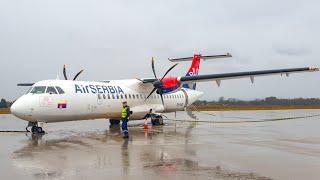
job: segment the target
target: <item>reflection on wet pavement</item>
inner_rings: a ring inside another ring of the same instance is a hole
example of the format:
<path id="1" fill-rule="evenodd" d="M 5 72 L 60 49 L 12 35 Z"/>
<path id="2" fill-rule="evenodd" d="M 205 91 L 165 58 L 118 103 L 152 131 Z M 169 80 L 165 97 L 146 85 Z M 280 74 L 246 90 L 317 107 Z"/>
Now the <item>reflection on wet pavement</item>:
<path id="1" fill-rule="evenodd" d="M 320 124 L 316 116 L 306 121 L 301 120 L 286 122 L 272 122 L 264 124 L 230 125 L 215 125 L 206 123 L 188 122 L 175 123 L 167 121 L 165 126 L 155 127 L 146 130 L 141 127 L 139 123 L 131 123 L 130 130 L 130 139 L 122 139 L 120 127 L 109 128 L 105 121 L 91 121 L 73 122 L 51 124 L 46 125 L 47 135 L 34 135 L 22 133 L 6 133 L 0 134 L 1 149 L 0 156 L 1 163 L 0 167 L 0 179 L 56 179 L 140 179 L 274 179 L 290 179 L 294 177 L 298 179 L 317 179 L 320 174 L 318 170 L 320 166 L 320 133 L 317 128 Z M 263 118 L 281 118 L 288 114 L 297 116 L 320 113 L 314 110 L 310 111 L 285 112 L 281 111 L 277 113 L 251 111 L 252 117 Z M 220 112 L 213 112 L 217 117 L 228 116 L 240 116 L 245 117 L 249 116 L 250 112 L 229 112 L 225 115 Z M 3 121 L 8 121 L 11 127 L 20 127 L 22 122 L 11 116 L 7 116 Z M 205 114 L 197 113 L 196 118 L 210 120 Z M 188 114 L 178 114 L 178 116 L 188 119 Z"/>

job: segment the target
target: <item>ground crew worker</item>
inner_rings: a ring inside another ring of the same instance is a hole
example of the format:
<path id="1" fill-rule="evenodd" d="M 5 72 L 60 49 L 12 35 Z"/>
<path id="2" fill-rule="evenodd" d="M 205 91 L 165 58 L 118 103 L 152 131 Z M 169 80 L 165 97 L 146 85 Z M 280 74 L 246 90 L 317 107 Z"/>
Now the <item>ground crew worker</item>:
<path id="1" fill-rule="evenodd" d="M 128 106 L 126 101 L 125 101 L 122 103 L 123 105 L 121 112 L 122 128 L 123 136 L 124 134 L 123 138 L 129 138 L 129 134 L 127 124 L 131 113 L 130 111 L 130 107 Z"/>

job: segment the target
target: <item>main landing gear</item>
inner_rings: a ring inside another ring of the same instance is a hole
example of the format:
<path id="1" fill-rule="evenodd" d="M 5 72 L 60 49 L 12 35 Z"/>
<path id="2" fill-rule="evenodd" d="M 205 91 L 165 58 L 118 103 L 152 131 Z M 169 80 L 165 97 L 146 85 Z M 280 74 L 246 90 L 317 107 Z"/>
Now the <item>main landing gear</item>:
<path id="1" fill-rule="evenodd" d="M 163 121 L 163 117 L 161 115 L 157 114 L 151 114 L 150 116 L 152 125 L 155 126 L 163 125 L 164 124 Z"/>
<path id="2" fill-rule="evenodd" d="M 163 125 L 164 124 L 163 120 L 163 116 L 158 114 L 150 114 L 146 117 L 148 118 L 149 117 L 151 118 L 151 122 L 153 126 Z M 115 127 L 119 127 L 120 125 L 121 120 L 117 119 L 109 119 L 110 128 Z"/>
<path id="3" fill-rule="evenodd" d="M 45 134 L 45 131 L 42 129 L 43 128 L 38 126 L 38 122 L 29 122 L 27 127 L 26 126 L 26 131 L 29 132 L 30 132 L 30 130 L 28 128 L 31 127 L 31 131 L 33 134 Z"/>

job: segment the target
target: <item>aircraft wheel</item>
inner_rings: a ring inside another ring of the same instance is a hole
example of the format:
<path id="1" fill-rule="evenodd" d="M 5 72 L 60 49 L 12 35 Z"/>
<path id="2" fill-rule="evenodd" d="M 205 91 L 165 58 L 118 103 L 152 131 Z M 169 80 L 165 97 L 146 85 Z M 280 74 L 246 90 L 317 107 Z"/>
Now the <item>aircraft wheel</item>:
<path id="1" fill-rule="evenodd" d="M 156 115 L 151 117 L 151 122 L 153 126 L 157 126 L 165 124 L 163 122 L 163 117 L 159 115 Z"/>
<path id="2" fill-rule="evenodd" d="M 38 132 L 38 127 L 36 126 L 32 126 L 31 131 L 31 132 L 35 134 L 36 133 Z"/>
<path id="3" fill-rule="evenodd" d="M 43 134 L 46 132 L 44 131 L 43 130 L 41 127 L 36 126 L 32 126 L 31 130 L 33 134 Z"/>

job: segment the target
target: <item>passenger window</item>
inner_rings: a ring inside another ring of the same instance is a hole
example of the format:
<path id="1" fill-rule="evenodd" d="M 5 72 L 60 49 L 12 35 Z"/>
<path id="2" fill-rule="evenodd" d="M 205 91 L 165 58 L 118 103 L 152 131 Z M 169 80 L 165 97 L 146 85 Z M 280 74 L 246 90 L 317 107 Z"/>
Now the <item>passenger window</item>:
<path id="1" fill-rule="evenodd" d="M 125 99 L 127 99 L 127 94 L 124 95 Z"/>
<path id="2" fill-rule="evenodd" d="M 129 99 L 131 99 L 131 94 L 127 95 L 129 96 Z"/>
<path id="3" fill-rule="evenodd" d="M 56 86 L 56 88 L 59 93 L 60 94 L 64 94 L 65 93 L 60 87 Z"/>
<path id="4" fill-rule="evenodd" d="M 103 95 L 103 99 L 106 99 L 106 95 L 104 93 Z"/>
<path id="5" fill-rule="evenodd" d="M 47 87 L 46 93 L 53 94 L 58 94 L 56 90 L 53 86 L 48 86 L 50 87 Z"/>
<path id="6" fill-rule="evenodd" d="M 117 93 L 116 98 L 119 99 L 119 95 Z"/>
<path id="7" fill-rule="evenodd" d="M 36 94 L 41 94 L 45 92 L 46 88 L 46 86 L 36 86 L 32 89 L 31 93 Z"/>
<path id="8" fill-rule="evenodd" d="M 121 99 L 123 99 L 123 95 L 122 94 L 120 95 Z"/>
<path id="9" fill-rule="evenodd" d="M 135 99 L 135 95 L 132 95 L 132 98 Z"/>
<path id="10" fill-rule="evenodd" d="M 115 97 L 113 93 L 112 95 L 112 99 L 115 99 Z"/>
<path id="11" fill-rule="evenodd" d="M 101 99 L 101 94 L 98 94 L 98 99 Z"/>
<path id="12" fill-rule="evenodd" d="M 108 99 L 110 99 L 110 94 L 106 95 L 108 96 Z"/>

